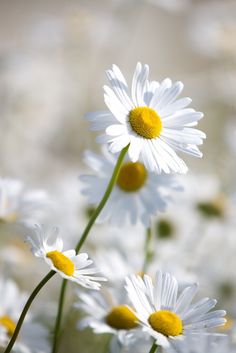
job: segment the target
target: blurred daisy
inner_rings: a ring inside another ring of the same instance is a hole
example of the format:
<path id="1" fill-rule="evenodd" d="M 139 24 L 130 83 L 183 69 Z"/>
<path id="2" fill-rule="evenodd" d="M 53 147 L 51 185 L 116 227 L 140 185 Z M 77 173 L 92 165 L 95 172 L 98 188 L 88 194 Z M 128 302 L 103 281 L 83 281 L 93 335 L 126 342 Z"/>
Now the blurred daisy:
<path id="1" fill-rule="evenodd" d="M 191 305 L 192 300 L 198 289 L 198 285 L 194 284 L 185 288 L 181 295 L 177 298 L 178 292 L 178 283 L 176 279 L 168 273 L 164 273 L 157 271 L 154 285 L 150 276 L 144 275 L 144 279 L 136 275 L 132 275 L 126 278 L 126 289 L 130 299 L 135 309 L 134 313 L 139 320 L 143 330 L 155 339 L 157 344 L 161 346 L 168 347 L 171 341 L 205 329 L 223 325 L 226 321 L 224 317 L 226 313 L 222 310 L 208 312 L 215 307 L 217 301 L 213 299 L 205 298 Z"/>
<path id="2" fill-rule="evenodd" d="M 140 220 L 144 226 L 148 227 L 152 216 L 158 211 L 164 211 L 170 198 L 169 191 L 174 190 L 180 190 L 178 184 L 172 176 L 160 175 L 156 175 L 155 173 L 149 172 L 141 161 L 135 163 L 126 160 L 123 164 L 119 173 L 116 184 L 113 189 L 112 193 L 97 222 L 110 221 L 110 223 L 120 226 L 124 225 L 127 218 L 132 225 L 136 223 Z M 88 197 L 88 202 L 94 205 L 98 204 L 102 197 L 107 187 L 111 175 L 115 165 L 115 159 L 112 154 L 106 153 L 102 156 L 86 151 L 84 158 L 85 162 L 89 167 L 95 171 L 96 175 L 87 175 L 81 176 L 81 180 L 87 185 L 82 190 L 83 194 Z"/>
<path id="3" fill-rule="evenodd" d="M 119 68 L 115 64 L 107 73 L 108 78 L 111 88 L 104 85 L 104 100 L 110 111 L 95 112 L 87 115 L 87 119 L 91 121 L 92 125 L 92 130 L 105 130 L 106 134 L 98 137 L 98 142 L 105 143 L 109 143 L 110 150 L 113 154 L 119 152 L 129 144 L 129 156 L 132 162 L 137 162 L 141 156 L 146 169 L 159 173 L 163 172 L 168 173 L 173 172 L 186 173 L 188 168 L 182 159 L 177 156 L 176 150 L 189 154 L 196 157 L 201 157 L 202 155 L 197 146 L 202 144 L 205 137 L 204 133 L 193 128 L 203 116 L 202 112 L 197 112 L 193 109 L 185 109 L 191 102 L 191 98 L 185 98 L 177 99 L 183 89 L 182 81 L 173 83 L 168 78 L 161 82 L 153 81 L 148 81 L 149 66 L 138 63 L 134 73 L 130 95 L 127 84 Z"/>
<path id="4" fill-rule="evenodd" d="M 77 308 L 82 310 L 86 315 L 83 319 L 78 322 L 77 329 L 83 329 L 87 327 L 92 328 L 93 332 L 97 334 L 109 333 L 114 335 L 122 346 L 129 346 L 134 341 L 136 336 L 138 337 L 140 330 L 136 316 L 131 308 L 126 303 L 127 299 L 124 295 L 124 291 L 116 288 L 115 290 L 104 288 L 99 292 L 92 292 L 88 295 L 84 293 L 78 292 L 79 301 L 76 305 Z"/>
<path id="5" fill-rule="evenodd" d="M 0 279 L 0 350 L 5 348 L 13 334 L 18 320 L 21 313 L 25 304 L 27 297 L 27 293 L 21 293 L 14 282 L 10 280 L 6 280 Z M 47 332 L 41 324 L 33 322 L 31 316 L 27 316 L 26 320 L 22 328 L 21 333 L 18 337 L 16 343 L 14 347 L 14 352 L 27 353 L 38 352 L 49 352 L 49 345 L 47 341 Z"/>
<path id="6" fill-rule="evenodd" d="M 43 230 L 41 226 L 37 225 L 35 227 L 35 234 L 27 237 L 27 240 L 32 246 L 31 250 L 35 256 L 43 258 L 52 270 L 57 272 L 64 278 L 73 281 L 82 286 L 87 288 L 94 289 L 100 289 L 101 284 L 96 281 L 105 281 L 106 279 L 102 277 L 93 276 L 99 272 L 98 268 L 94 268 L 88 267 L 94 262 L 90 259 L 88 259 L 88 255 L 86 253 L 76 254 L 75 250 L 71 250 L 63 251 L 63 241 L 58 235 L 59 230 L 56 228 L 51 229 L 48 234 Z"/>
<path id="7" fill-rule="evenodd" d="M 185 340 L 180 341 L 176 340 L 173 345 L 173 346 L 168 349 L 166 353 L 225 353 L 230 352 L 229 348 L 229 344 L 227 336 L 222 334 L 195 334 L 187 336 Z"/>
<path id="8" fill-rule="evenodd" d="M 143 264 L 143 259 L 140 255 L 142 248 L 135 247 L 133 246 L 131 251 L 124 246 L 124 250 L 118 243 L 118 239 L 116 239 L 113 245 L 107 245 L 105 249 L 104 246 L 100 249 L 96 249 L 94 256 L 96 263 L 99 263 L 99 268 L 100 266 L 102 272 L 106 277 L 112 285 L 114 287 L 120 286 L 121 282 L 123 285 L 124 278 L 128 275 L 135 272 L 137 269 L 141 271 Z M 133 244 L 135 240 L 133 237 Z M 137 236 L 137 232 L 135 235 Z"/>
<path id="9" fill-rule="evenodd" d="M 25 223 L 27 224 L 36 220 L 43 215 L 45 206 L 49 205 L 49 200 L 47 195 L 45 191 L 40 190 L 26 191 L 22 182 L 21 181 L 7 178 L 0 178 L 0 222 L 10 223 L 19 222 Z"/>

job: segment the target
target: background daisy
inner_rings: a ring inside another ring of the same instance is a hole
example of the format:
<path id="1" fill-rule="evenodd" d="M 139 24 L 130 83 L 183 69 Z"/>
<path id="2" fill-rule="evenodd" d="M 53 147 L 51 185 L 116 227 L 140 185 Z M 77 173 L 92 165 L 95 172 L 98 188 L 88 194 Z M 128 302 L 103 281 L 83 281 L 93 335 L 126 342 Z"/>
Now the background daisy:
<path id="1" fill-rule="evenodd" d="M 6 280 L 2 278 L 0 280 L 0 350 L 6 348 L 9 341 L 14 332 L 17 323 L 28 296 L 27 293 L 20 292 L 16 284 L 11 280 Z M 50 348 L 48 340 L 48 334 L 46 329 L 39 323 L 34 321 L 33 315 L 28 315 L 17 340 L 13 351 L 21 353 L 42 353 L 42 352 L 46 353 L 50 351 Z"/>
<path id="2" fill-rule="evenodd" d="M 180 186 L 173 176 L 157 175 L 147 170 L 141 161 L 134 163 L 126 160 L 121 167 L 116 184 L 108 201 L 98 218 L 98 222 L 110 221 L 110 223 L 120 227 L 125 225 L 126 221 L 132 224 L 140 222 L 147 228 L 150 224 L 152 216 L 158 211 L 163 211 L 167 208 L 167 203 L 171 200 L 170 193 L 177 190 L 181 190 Z M 82 189 L 82 193 L 87 197 L 90 204 L 95 205 L 99 203 L 105 191 L 116 162 L 115 157 L 104 150 L 103 155 L 98 155 L 88 151 L 84 155 L 84 162 L 96 173 L 93 175 L 84 175 L 80 177 L 86 186 Z"/>
<path id="3" fill-rule="evenodd" d="M 13 223 L 17 222 L 29 225 L 38 220 L 45 214 L 47 208 L 50 204 L 48 196 L 46 192 L 42 190 L 26 190 L 22 182 L 18 180 L 14 179 L 6 178 L 0 178 L 0 222 Z"/>
<path id="4" fill-rule="evenodd" d="M 133 343 L 140 335 L 137 319 L 132 310 L 127 303 L 127 297 L 122 287 L 118 288 L 104 288 L 99 292 L 93 292 L 88 295 L 85 293 L 78 292 L 78 296 L 79 300 L 75 306 L 87 315 L 77 323 L 77 328 L 81 330 L 87 327 L 92 328 L 93 332 L 97 334 L 101 334 L 108 333 L 114 335 L 117 339 L 120 345 L 127 347 Z"/>

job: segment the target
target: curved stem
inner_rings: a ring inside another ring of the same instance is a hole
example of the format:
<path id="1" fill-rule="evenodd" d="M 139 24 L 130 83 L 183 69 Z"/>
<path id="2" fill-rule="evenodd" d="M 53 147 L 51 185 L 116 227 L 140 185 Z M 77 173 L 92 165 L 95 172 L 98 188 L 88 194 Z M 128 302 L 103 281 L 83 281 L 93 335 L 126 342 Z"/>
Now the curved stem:
<path id="1" fill-rule="evenodd" d="M 89 233 L 97 218 L 101 212 L 105 205 L 110 195 L 117 180 L 122 163 L 130 145 L 127 145 L 120 153 L 115 166 L 110 180 L 106 190 L 102 199 L 97 207 L 93 213 L 86 227 L 83 232 L 79 241 L 75 248 L 77 253 L 78 253 L 86 240 Z M 61 287 L 60 296 L 57 315 L 54 334 L 52 353 L 57 353 L 58 347 L 58 342 L 59 332 L 61 324 L 62 315 L 64 303 L 64 299 L 67 285 L 67 280 L 63 280 L 62 286 Z"/>
<path id="2" fill-rule="evenodd" d="M 149 352 L 150 353 L 155 353 L 157 349 L 157 347 L 158 347 L 156 343 L 154 342 Z"/>
<path id="3" fill-rule="evenodd" d="M 150 227 L 146 229 L 146 236 L 144 248 L 144 257 L 143 272 L 145 273 L 147 270 L 147 268 L 151 260 L 153 253 L 152 254 L 152 249 L 150 245 L 151 245 L 152 237 L 152 232 L 151 227 Z"/>
<path id="4" fill-rule="evenodd" d="M 26 303 L 19 319 L 16 327 L 12 337 L 4 353 L 9 353 L 14 345 L 15 342 L 17 338 L 22 325 L 26 315 L 34 299 L 45 284 L 54 276 L 56 272 L 52 271 L 50 271 L 37 286 L 33 291 Z"/>

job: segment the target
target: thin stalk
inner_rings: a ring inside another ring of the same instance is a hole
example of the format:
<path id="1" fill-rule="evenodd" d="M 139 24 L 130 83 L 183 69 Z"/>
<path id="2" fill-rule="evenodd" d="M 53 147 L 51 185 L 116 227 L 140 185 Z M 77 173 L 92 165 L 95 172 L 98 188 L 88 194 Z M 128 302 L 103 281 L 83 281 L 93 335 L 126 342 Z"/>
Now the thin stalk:
<path id="1" fill-rule="evenodd" d="M 127 152 L 129 147 L 129 144 L 121 151 L 116 163 L 110 180 L 106 190 L 102 199 L 97 207 L 93 213 L 86 227 L 83 232 L 79 241 L 75 248 L 77 253 L 78 253 L 86 240 L 89 233 L 97 218 L 101 212 L 105 205 L 110 195 L 117 180 L 122 163 Z M 67 286 L 67 280 L 63 280 L 61 288 L 58 309 L 57 316 L 55 326 L 53 344 L 52 353 L 57 353 L 58 349 L 58 340 L 61 323 L 63 309 L 64 303 L 64 299 Z"/>
<path id="2" fill-rule="evenodd" d="M 147 269 L 152 257 L 152 250 L 151 246 L 152 236 L 152 232 L 151 227 L 150 227 L 146 229 L 146 237 L 144 247 L 144 258 L 143 271 L 144 273 L 148 270 Z"/>
<path id="3" fill-rule="evenodd" d="M 150 353 L 155 353 L 157 351 L 157 347 L 158 347 L 156 343 L 154 342 L 149 352 Z"/>
<path id="4" fill-rule="evenodd" d="M 63 310 L 61 309 L 60 311 L 60 308 L 63 308 L 64 299 L 66 290 L 67 282 L 64 278 L 62 283 L 59 300 L 58 309 L 55 325 L 53 341 L 52 352 L 57 352 L 58 348 L 58 344 L 59 340 L 58 341 L 59 336 L 60 326 L 62 318 L 62 314 Z"/>
<path id="5" fill-rule="evenodd" d="M 54 276 L 56 272 L 52 271 L 50 271 L 37 286 L 33 291 L 26 303 L 24 307 L 12 337 L 4 353 L 9 353 L 13 347 L 17 338 L 22 325 L 24 321 L 26 315 L 34 299 L 46 283 Z"/>

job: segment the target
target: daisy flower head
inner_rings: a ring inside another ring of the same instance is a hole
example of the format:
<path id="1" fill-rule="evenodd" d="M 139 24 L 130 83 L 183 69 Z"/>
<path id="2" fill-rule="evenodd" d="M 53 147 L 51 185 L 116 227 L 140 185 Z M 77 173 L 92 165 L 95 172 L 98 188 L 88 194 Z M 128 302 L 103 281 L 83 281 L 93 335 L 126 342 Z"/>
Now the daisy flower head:
<path id="1" fill-rule="evenodd" d="M 181 190 L 180 186 L 173 176 L 159 175 L 152 172 L 148 171 L 142 161 L 132 162 L 126 159 L 119 172 L 117 180 L 111 195 L 98 220 L 101 223 L 108 220 L 111 224 L 120 226 L 125 224 L 128 219 L 130 224 L 135 224 L 140 221 L 145 227 L 149 227 L 152 216 L 158 211 L 164 211 L 170 198 L 169 191 L 177 190 Z M 99 203 L 108 185 L 110 176 L 112 174 L 116 161 L 113 154 L 109 153 L 106 149 L 102 155 L 98 155 L 88 151 L 84 155 L 85 163 L 97 173 L 94 175 L 84 175 L 79 178 L 85 185 L 81 192 L 88 198 L 89 203 L 95 205 Z"/>
<path id="2" fill-rule="evenodd" d="M 84 287 L 92 289 L 100 289 L 101 284 L 96 281 L 105 281 L 107 280 L 103 277 L 94 276 L 100 271 L 97 269 L 89 266 L 94 262 L 88 258 L 88 254 L 84 253 L 76 254 L 75 249 L 71 250 L 63 251 L 63 241 L 58 234 L 60 230 L 56 227 L 47 232 L 39 225 L 35 225 L 35 233 L 27 237 L 26 241 L 30 243 L 32 247 L 31 250 L 33 254 L 37 257 L 43 258 L 52 270 L 60 274 L 65 279 L 73 281 Z"/>
<path id="3" fill-rule="evenodd" d="M 219 326 L 224 325 L 226 321 L 224 317 L 226 313 L 224 310 L 209 311 L 215 307 L 217 302 L 215 299 L 203 298 L 192 305 L 192 301 L 198 289 L 198 285 L 194 284 L 185 288 L 182 293 L 178 296 L 178 283 L 176 279 L 168 273 L 163 273 L 159 270 L 156 275 L 154 284 L 150 277 L 145 274 L 143 280 L 140 276 L 132 275 L 126 278 L 126 289 L 129 297 L 135 309 L 135 314 L 139 320 L 143 330 L 155 339 L 157 344 L 161 346 L 168 347 L 173 340 L 184 338 L 190 334 L 203 331 L 204 329 L 208 329 Z"/>
<path id="4" fill-rule="evenodd" d="M 26 190 L 22 182 L 18 180 L 7 178 L 0 178 L 0 222 L 9 223 L 13 223 L 17 222 L 22 223 L 27 225 L 32 224 L 32 222 L 36 220 L 44 214 L 45 208 L 47 206 L 50 204 L 47 193 L 42 190 Z"/>
<path id="5" fill-rule="evenodd" d="M 0 351 L 6 347 L 14 332 L 17 323 L 19 318 L 27 299 L 27 293 L 20 292 L 16 284 L 12 281 L 1 278 L 0 281 Z M 33 316 L 27 316 L 25 323 L 22 328 L 21 334 L 19 336 L 14 347 L 14 352 L 25 353 L 34 353 L 47 352 L 49 351 L 49 347 L 47 334 L 47 330 L 40 324 L 35 322 Z"/>
<path id="6" fill-rule="evenodd" d="M 85 313 L 85 317 L 78 322 L 77 328 L 80 330 L 89 327 L 97 334 L 102 334 L 107 333 L 112 334 L 114 338 L 116 338 L 121 345 L 127 347 L 135 341 L 140 336 L 140 329 L 137 318 L 132 309 L 127 304 L 127 298 L 124 294 L 123 288 L 102 288 L 102 290 L 98 292 L 92 292 L 89 294 L 78 292 L 79 302 L 74 305 Z"/>
<path id="7" fill-rule="evenodd" d="M 125 79 L 119 68 L 114 64 L 110 70 L 107 70 L 107 76 L 111 87 L 104 86 L 104 99 L 109 111 L 96 112 L 87 115 L 87 119 L 91 121 L 91 129 L 96 131 L 105 130 L 105 134 L 98 137 L 98 142 L 109 144 L 109 148 L 112 153 L 120 152 L 123 148 L 129 145 L 128 153 L 132 162 L 137 162 L 141 156 L 146 169 L 159 174 L 162 172 L 167 173 L 173 172 L 180 173 L 186 173 L 188 169 L 185 163 L 175 152 L 178 151 L 186 153 L 196 157 L 201 157 L 202 155 L 197 146 L 202 144 L 203 140 L 206 136 L 203 132 L 194 128 L 203 116 L 202 112 L 197 112 L 191 108 L 185 108 L 191 103 L 191 99 L 186 97 L 177 99 L 183 89 L 183 82 L 173 82 L 168 78 L 160 82 L 148 80 L 149 66 L 138 63 L 134 73 L 130 92 Z"/>

